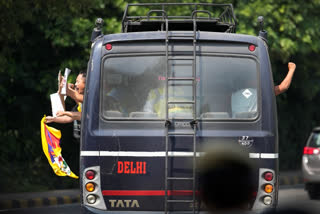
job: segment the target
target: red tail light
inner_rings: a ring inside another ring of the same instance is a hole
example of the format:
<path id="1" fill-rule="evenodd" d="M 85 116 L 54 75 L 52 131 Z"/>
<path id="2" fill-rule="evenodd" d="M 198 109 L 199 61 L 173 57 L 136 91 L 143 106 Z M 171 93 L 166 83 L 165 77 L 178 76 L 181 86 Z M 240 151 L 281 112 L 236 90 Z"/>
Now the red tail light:
<path id="1" fill-rule="evenodd" d="M 319 148 L 309 147 L 304 147 L 304 149 L 303 154 L 308 155 L 316 155 L 320 153 L 320 152 Z"/>
<path id="2" fill-rule="evenodd" d="M 111 50 L 112 48 L 112 44 L 108 43 L 108 45 L 107 43 L 105 47 L 106 49 L 107 50 Z"/>
<path id="3" fill-rule="evenodd" d="M 255 45 L 249 45 L 248 48 L 251 52 L 255 51 L 256 47 Z"/>
<path id="4" fill-rule="evenodd" d="M 273 179 L 273 173 L 271 172 L 268 172 L 264 173 L 264 179 L 268 181 L 274 180 Z"/>
<path id="5" fill-rule="evenodd" d="M 95 172 L 91 170 L 88 170 L 85 174 L 87 179 L 91 180 L 94 179 L 95 175 Z"/>

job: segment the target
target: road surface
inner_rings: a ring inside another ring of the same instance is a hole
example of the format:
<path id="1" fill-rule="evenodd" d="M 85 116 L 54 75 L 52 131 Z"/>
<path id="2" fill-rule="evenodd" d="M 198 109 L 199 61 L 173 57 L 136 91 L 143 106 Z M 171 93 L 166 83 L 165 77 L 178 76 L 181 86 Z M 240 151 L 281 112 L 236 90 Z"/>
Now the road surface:
<path id="1" fill-rule="evenodd" d="M 311 209 L 315 214 L 320 213 L 320 200 L 310 200 L 306 192 L 301 185 L 293 188 L 292 187 L 288 188 L 284 188 L 280 189 L 279 194 L 279 208 L 284 208 L 290 206 L 295 206 L 304 209 Z M 76 203 L 77 204 L 70 204 L 55 206 L 44 207 L 40 208 L 18 209 L 14 210 L 0 211 L 0 214 L 28 214 L 44 214 L 42 213 L 49 214 L 73 214 L 80 213 L 80 205 Z"/>

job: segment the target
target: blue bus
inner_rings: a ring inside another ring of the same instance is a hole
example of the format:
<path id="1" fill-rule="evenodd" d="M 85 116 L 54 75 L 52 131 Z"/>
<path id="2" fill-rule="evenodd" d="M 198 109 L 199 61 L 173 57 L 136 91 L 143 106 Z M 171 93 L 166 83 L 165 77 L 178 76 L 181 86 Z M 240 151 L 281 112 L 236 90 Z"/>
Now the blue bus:
<path id="1" fill-rule="evenodd" d="M 197 176 L 196 160 L 202 154 L 201 149 L 205 145 L 219 143 L 241 145 L 248 153 L 248 158 L 254 159 L 258 166 L 255 172 L 255 190 L 253 200 L 247 205 L 253 210 L 258 211 L 276 207 L 278 195 L 278 135 L 276 105 L 271 67 L 268 52 L 266 32 L 262 29 L 259 36 L 236 34 L 236 19 L 232 4 L 182 3 L 147 3 L 143 4 L 128 4 L 123 16 L 122 32 L 117 34 L 103 35 L 101 31 L 102 20 L 98 19 L 92 38 L 92 49 L 88 66 L 87 78 L 81 125 L 80 175 L 81 187 L 81 205 L 83 213 L 192 213 L 205 211 L 199 200 L 199 182 Z M 175 7 L 179 7 L 182 14 L 171 14 Z M 134 14 L 143 10 L 146 14 Z"/>

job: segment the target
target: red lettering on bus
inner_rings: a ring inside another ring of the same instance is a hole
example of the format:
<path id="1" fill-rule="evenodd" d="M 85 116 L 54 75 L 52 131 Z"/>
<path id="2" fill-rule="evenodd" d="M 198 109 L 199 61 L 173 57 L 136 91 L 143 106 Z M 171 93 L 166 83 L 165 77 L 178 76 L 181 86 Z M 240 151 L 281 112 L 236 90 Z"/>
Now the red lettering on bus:
<path id="1" fill-rule="evenodd" d="M 143 174 L 146 174 L 146 162 L 143 162 Z"/>
<path id="2" fill-rule="evenodd" d="M 164 76 L 158 76 L 158 80 L 166 80 L 166 77 Z"/>
<path id="3" fill-rule="evenodd" d="M 137 175 L 138 174 L 142 174 L 142 162 L 136 162 Z"/>
<path id="4" fill-rule="evenodd" d="M 117 173 L 120 174 L 146 174 L 146 162 L 136 161 L 138 162 L 128 161 L 118 161 L 118 168 Z"/>
<path id="5" fill-rule="evenodd" d="M 123 172 L 123 162 L 122 161 L 118 161 L 118 174 L 124 173 Z"/>
<path id="6" fill-rule="evenodd" d="M 135 174 L 136 172 L 136 168 L 133 167 L 133 162 L 130 162 L 131 166 L 130 164 L 130 172 L 131 174 Z"/>
<path id="7" fill-rule="evenodd" d="M 125 174 L 129 174 L 130 172 L 129 168 L 130 162 L 128 161 L 124 161 L 124 172 Z"/>

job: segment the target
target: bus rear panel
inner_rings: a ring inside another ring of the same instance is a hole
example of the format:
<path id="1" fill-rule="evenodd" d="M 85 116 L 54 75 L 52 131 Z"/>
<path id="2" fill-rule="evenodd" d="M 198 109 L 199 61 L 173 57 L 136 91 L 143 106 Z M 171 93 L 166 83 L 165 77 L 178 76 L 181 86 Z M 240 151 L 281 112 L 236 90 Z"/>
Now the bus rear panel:
<path id="1" fill-rule="evenodd" d="M 81 173 L 82 209 L 84 213 L 134 213 L 175 212 L 190 213 L 196 210 L 206 210 L 199 198 L 199 182 L 197 174 L 196 160 L 203 154 L 202 148 L 208 145 L 215 144 L 242 145 L 246 150 L 249 158 L 254 159 L 257 164 L 255 183 L 256 188 L 253 201 L 248 204 L 253 210 L 261 210 L 275 207 L 277 203 L 278 177 L 278 143 L 277 120 L 273 82 L 267 47 L 262 39 L 252 36 L 205 32 L 196 32 L 196 42 L 188 36 L 190 32 L 171 32 L 171 34 L 186 35 L 167 41 L 168 35 L 164 32 L 148 32 L 115 34 L 102 37 L 94 43 L 88 69 L 81 133 L 81 157 L 80 161 Z M 268 183 L 274 188 L 271 192 L 266 192 L 265 188 Z M 89 182 L 94 185 L 94 190 L 87 188 Z"/>

